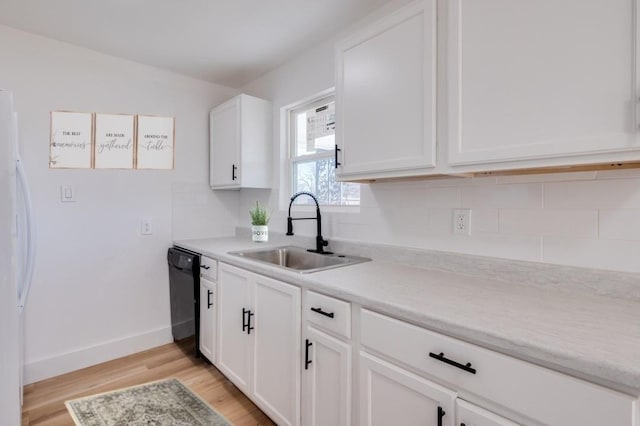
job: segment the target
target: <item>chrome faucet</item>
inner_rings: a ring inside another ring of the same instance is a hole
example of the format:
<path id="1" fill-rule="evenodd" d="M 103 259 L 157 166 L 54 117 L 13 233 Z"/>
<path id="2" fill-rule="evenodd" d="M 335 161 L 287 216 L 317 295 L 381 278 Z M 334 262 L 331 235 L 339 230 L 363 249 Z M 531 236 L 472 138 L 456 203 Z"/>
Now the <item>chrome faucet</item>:
<path id="1" fill-rule="evenodd" d="M 319 204 L 316 197 L 311 192 L 298 192 L 291 197 L 288 213 L 287 224 L 287 231 L 286 235 L 290 236 L 294 235 L 293 230 L 293 220 L 317 220 L 316 250 L 310 249 L 307 251 L 322 254 L 332 254 L 332 252 L 326 251 L 323 248 L 328 245 L 328 241 L 323 239 L 321 229 L 321 216 Z M 311 197 L 314 201 L 316 205 L 316 217 L 291 218 L 291 208 L 295 199 L 302 195 L 306 195 Z"/>

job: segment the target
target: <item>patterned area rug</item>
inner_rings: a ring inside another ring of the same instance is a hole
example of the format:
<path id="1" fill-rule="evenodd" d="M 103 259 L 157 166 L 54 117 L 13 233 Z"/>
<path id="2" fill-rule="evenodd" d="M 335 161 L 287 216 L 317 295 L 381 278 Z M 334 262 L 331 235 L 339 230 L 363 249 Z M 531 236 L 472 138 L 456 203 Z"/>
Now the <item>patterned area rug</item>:
<path id="1" fill-rule="evenodd" d="M 177 379 L 170 379 L 68 401 L 64 403 L 75 422 L 79 426 L 210 426 L 231 426 L 228 421 L 193 393 Z"/>

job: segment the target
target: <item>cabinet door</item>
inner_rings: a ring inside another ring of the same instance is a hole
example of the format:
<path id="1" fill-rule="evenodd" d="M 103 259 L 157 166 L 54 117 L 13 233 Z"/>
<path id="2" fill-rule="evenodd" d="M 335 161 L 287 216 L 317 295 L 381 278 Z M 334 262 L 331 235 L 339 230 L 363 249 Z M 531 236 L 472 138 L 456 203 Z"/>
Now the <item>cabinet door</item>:
<path id="1" fill-rule="evenodd" d="M 512 160 L 526 160 L 582 154 L 638 149 L 637 129 L 637 78 L 634 72 L 636 57 L 635 44 L 636 0 L 542 0 L 519 2 L 508 0 L 453 0 L 448 2 L 447 78 L 449 160 L 451 164 L 489 163 Z"/>
<path id="2" fill-rule="evenodd" d="M 218 346 L 217 367 L 240 389 L 246 393 L 250 390 L 251 346 L 252 338 L 245 326 L 247 315 L 243 314 L 243 310 L 251 310 L 251 273 L 228 265 L 222 264 L 219 271 L 218 320 L 219 325 L 218 332 Z"/>
<path id="3" fill-rule="evenodd" d="M 460 426 L 518 426 L 518 424 L 472 404 L 458 398 L 456 401 L 456 409 L 457 417 L 456 424 Z"/>
<path id="4" fill-rule="evenodd" d="M 423 0 L 414 2 L 338 44 L 336 50 L 336 141 L 342 151 L 341 162 L 343 167 L 337 171 L 341 176 L 360 175 L 382 175 L 410 170 L 427 169 L 435 165 L 436 57 L 436 0 Z"/>
<path id="5" fill-rule="evenodd" d="M 436 384 L 387 362 L 376 358 L 364 352 L 360 352 L 360 423 L 365 425 L 384 426 L 390 425 L 399 426 L 403 425 L 428 426 L 454 426 L 454 402 L 456 397 L 455 393 Z"/>
<path id="6" fill-rule="evenodd" d="M 308 354 L 309 365 L 303 367 L 302 391 L 303 419 L 303 425 L 320 426 L 327 425 L 346 426 L 351 424 L 351 345 L 330 336 L 308 325 L 306 329 L 304 346 L 309 345 Z"/>
<path id="7" fill-rule="evenodd" d="M 214 349 L 216 330 L 215 324 L 216 320 L 215 315 L 215 311 L 217 303 L 216 298 L 215 283 L 205 278 L 200 278 L 200 309 L 199 324 L 200 328 L 199 337 L 199 350 L 210 362 L 215 363 L 215 356 Z"/>
<path id="8" fill-rule="evenodd" d="M 300 288 L 254 274 L 254 305 L 255 311 L 253 337 L 254 341 L 253 362 L 253 385 L 252 390 L 259 406 L 279 425 L 294 425 L 299 424 L 300 410 L 299 406 L 300 384 L 300 343 L 301 303 Z"/>
<path id="9" fill-rule="evenodd" d="M 221 187 L 240 186 L 239 170 L 240 162 L 240 140 L 241 136 L 240 107 L 240 97 L 236 97 L 212 110 L 210 114 L 210 187 Z"/>

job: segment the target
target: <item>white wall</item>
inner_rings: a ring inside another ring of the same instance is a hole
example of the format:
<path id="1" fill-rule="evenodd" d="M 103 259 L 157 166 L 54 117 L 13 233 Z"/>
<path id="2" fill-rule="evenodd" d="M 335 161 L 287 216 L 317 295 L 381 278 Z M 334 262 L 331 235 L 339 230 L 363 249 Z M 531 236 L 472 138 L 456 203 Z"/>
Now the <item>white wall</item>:
<path id="1" fill-rule="evenodd" d="M 233 90 L 0 26 L 0 85 L 13 91 L 20 122 L 21 149 L 32 188 L 38 228 L 37 261 L 32 290 L 26 310 L 26 378 L 29 382 L 171 341 L 166 250 L 172 243 L 172 227 L 176 238 L 231 235 L 234 231 L 238 208 L 238 193 L 211 192 L 208 188 L 208 109 L 235 95 Z M 67 110 L 176 116 L 176 169 L 170 171 L 48 170 L 49 116 L 50 110 Z M 77 203 L 60 203 L 60 184 L 75 186 Z M 142 217 L 152 217 L 153 236 L 139 236 L 139 222 Z"/>
<path id="2" fill-rule="evenodd" d="M 453 178 L 421 182 L 362 185 L 361 209 L 358 213 L 324 213 L 323 236 L 370 242 L 507 258 L 633 272 L 640 272 L 640 170 L 461 179 Z M 274 136 L 277 146 L 280 139 L 280 108 L 334 86 L 334 39 L 320 44 L 243 88 L 244 92 L 274 100 Z M 240 219 L 243 226 L 250 226 L 247 211 L 256 199 L 269 202 L 274 212 L 270 227 L 277 231 L 285 231 L 287 213 L 278 208 L 279 189 L 271 191 L 245 191 L 241 194 Z M 472 208 L 471 236 L 453 236 L 452 231 L 452 208 Z M 313 221 L 295 223 L 296 233 L 315 235 Z M 274 155 L 275 170 L 280 170 L 282 157 L 287 153 L 281 147 Z M 276 175 L 273 188 L 282 187 L 288 196 L 289 187 Z M 395 8 L 399 1 L 388 6 Z"/>

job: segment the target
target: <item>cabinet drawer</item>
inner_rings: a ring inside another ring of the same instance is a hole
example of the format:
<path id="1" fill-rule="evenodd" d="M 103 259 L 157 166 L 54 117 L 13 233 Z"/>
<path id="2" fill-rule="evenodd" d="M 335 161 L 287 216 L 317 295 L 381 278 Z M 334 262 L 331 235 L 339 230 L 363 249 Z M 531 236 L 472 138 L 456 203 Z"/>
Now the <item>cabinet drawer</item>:
<path id="1" fill-rule="evenodd" d="M 200 263 L 200 270 L 201 276 L 209 279 L 215 281 L 217 280 L 217 276 L 218 264 L 217 260 L 205 256 L 201 256 Z"/>
<path id="2" fill-rule="evenodd" d="M 361 340 L 363 346 L 402 362 L 428 375 L 446 382 L 458 390 L 465 390 L 537 421 L 550 425 L 632 425 L 637 402 L 633 397 L 542 367 L 464 342 L 363 309 L 361 315 Z"/>
<path id="3" fill-rule="evenodd" d="M 307 291 L 306 295 L 304 308 L 306 313 L 306 317 L 308 321 L 330 331 L 347 338 L 351 338 L 351 308 L 350 303 L 327 296 L 309 291 Z"/>

